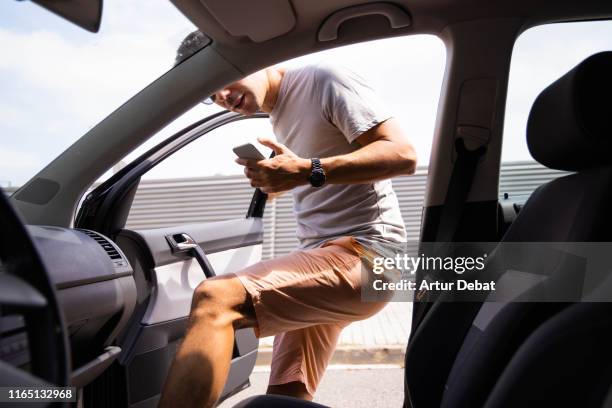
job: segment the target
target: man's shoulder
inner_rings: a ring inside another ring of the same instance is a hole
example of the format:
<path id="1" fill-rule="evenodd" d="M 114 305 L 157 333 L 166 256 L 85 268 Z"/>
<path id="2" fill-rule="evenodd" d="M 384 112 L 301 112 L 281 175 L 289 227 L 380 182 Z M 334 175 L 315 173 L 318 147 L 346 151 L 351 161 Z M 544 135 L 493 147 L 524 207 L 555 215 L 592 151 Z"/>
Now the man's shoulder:
<path id="1" fill-rule="evenodd" d="M 341 65 L 334 64 L 323 62 L 321 62 L 313 66 L 314 75 L 321 81 L 343 81 L 356 75 L 348 68 Z"/>
<path id="2" fill-rule="evenodd" d="M 347 68 L 340 65 L 328 63 L 323 61 L 322 62 L 318 62 L 290 68 L 286 71 L 292 75 L 306 77 L 312 77 L 318 82 L 336 81 L 351 77 L 355 74 Z"/>

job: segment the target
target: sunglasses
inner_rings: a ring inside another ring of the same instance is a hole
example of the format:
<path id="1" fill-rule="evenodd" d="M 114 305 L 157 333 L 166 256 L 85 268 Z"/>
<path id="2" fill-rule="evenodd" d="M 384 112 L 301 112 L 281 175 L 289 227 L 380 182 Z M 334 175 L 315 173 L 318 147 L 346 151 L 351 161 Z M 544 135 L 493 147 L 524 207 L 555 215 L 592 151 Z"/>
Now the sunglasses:
<path id="1" fill-rule="evenodd" d="M 215 103 L 215 94 L 213 94 L 203 100 L 202 103 L 206 105 L 211 105 Z"/>

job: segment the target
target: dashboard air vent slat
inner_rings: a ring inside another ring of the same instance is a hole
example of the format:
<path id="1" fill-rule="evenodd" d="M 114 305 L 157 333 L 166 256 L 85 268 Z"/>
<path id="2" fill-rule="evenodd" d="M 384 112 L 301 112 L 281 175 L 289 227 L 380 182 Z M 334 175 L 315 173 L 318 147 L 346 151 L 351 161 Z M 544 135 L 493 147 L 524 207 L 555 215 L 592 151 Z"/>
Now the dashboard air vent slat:
<path id="1" fill-rule="evenodd" d="M 95 232 L 87 230 L 80 229 L 79 231 L 83 232 L 92 238 L 100 244 L 100 245 L 106 252 L 112 260 L 122 259 L 122 257 L 112 244 L 105 238 L 99 234 Z"/>

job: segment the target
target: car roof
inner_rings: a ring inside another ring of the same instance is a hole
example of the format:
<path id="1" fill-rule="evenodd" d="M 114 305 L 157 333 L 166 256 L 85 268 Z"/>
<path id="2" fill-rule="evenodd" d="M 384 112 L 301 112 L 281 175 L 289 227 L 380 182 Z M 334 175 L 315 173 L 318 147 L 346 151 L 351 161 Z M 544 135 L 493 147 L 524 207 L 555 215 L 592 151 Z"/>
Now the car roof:
<path id="1" fill-rule="evenodd" d="M 612 2 L 597 0 L 504 0 L 405 0 L 392 3 L 357 0 L 268 0 L 264 2 L 255 2 L 248 0 L 227 1 L 223 0 L 173 0 L 174 4 L 198 27 L 212 39 L 215 47 L 226 57 L 246 72 L 283 60 L 332 47 L 371 39 L 410 34 L 439 34 L 448 26 L 460 22 L 481 19 L 518 19 L 523 21 L 523 30 L 542 23 L 612 18 Z M 410 26 L 392 30 L 383 16 L 373 14 L 344 22 L 342 26 L 342 38 L 334 41 L 321 42 L 317 40 L 317 34 L 324 23 L 333 13 L 366 5 L 382 8 L 390 5 L 402 8 L 411 19 Z"/>

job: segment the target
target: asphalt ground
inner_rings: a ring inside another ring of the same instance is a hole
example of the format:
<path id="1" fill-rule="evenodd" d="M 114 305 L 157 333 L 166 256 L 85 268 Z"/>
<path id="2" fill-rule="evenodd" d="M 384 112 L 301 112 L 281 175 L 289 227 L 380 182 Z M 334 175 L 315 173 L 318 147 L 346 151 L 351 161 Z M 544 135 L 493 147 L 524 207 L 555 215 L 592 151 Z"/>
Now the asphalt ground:
<path id="1" fill-rule="evenodd" d="M 337 364 L 329 366 L 318 388 L 314 401 L 331 407 L 364 408 L 398 408 L 402 406 L 403 400 L 403 370 L 400 366 L 392 364 L 370 364 L 348 365 Z M 250 377 L 251 386 L 220 404 L 219 408 L 228 408 L 250 396 L 264 394 L 266 389 L 269 372 L 269 367 L 259 365 Z"/>

